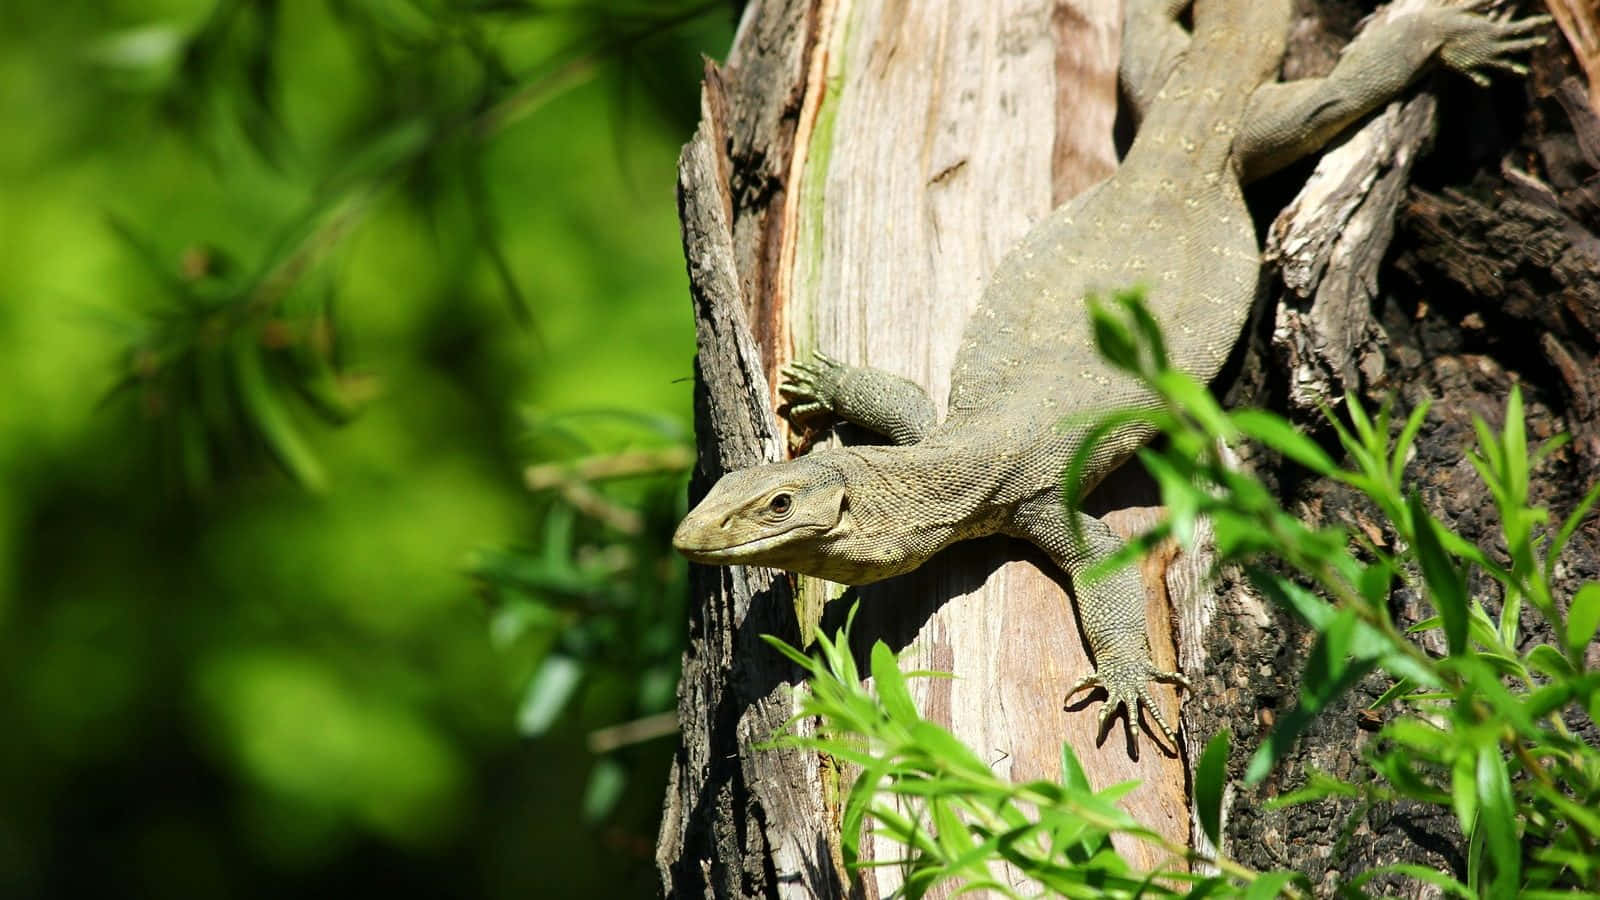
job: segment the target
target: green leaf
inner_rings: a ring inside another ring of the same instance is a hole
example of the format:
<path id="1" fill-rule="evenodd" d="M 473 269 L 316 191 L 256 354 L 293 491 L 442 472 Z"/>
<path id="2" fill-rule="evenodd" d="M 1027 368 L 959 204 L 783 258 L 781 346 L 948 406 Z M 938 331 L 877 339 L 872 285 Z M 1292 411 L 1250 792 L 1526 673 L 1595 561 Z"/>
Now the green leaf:
<path id="1" fill-rule="evenodd" d="M 1488 849 L 1495 868 L 1494 886 L 1497 896 L 1512 897 L 1521 878 L 1521 851 L 1516 808 L 1513 801 L 1507 769 L 1497 744 L 1478 747 L 1476 773 L 1476 785 L 1480 808 L 1479 825 L 1485 829 Z"/>
<path id="2" fill-rule="evenodd" d="M 1490 575 L 1503 584 L 1509 584 L 1512 580 L 1511 573 L 1487 557 L 1479 547 L 1447 529 L 1440 529 L 1437 533 L 1446 551 L 1484 570 Z"/>
<path id="3" fill-rule="evenodd" d="M 1575 681 L 1564 679 L 1544 685 L 1527 695 L 1525 706 L 1530 718 L 1539 719 L 1564 706 L 1573 698 Z"/>
<path id="4" fill-rule="evenodd" d="M 1457 656 L 1465 652 L 1468 632 L 1468 596 L 1464 576 L 1442 548 L 1435 529 L 1443 530 L 1423 509 L 1419 494 L 1412 493 L 1408 500 L 1413 526 L 1414 549 L 1421 567 L 1430 598 L 1443 623 L 1450 656 Z"/>
<path id="5" fill-rule="evenodd" d="M 1480 604 L 1470 603 L 1468 614 L 1468 638 L 1485 648 L 1492 648 L 1504 654 L 1513 652 L 1502 643 L 1499 633 L 1494 623 L 1483 610 Z"/>
<path id="6" fill-rule="evenodd" d="M 566 706 L 584 675 L 584 666 L 572 657 L 561 654 L 551 654 L 545 658 L 526 689 L 518 713 L 518 730 L 525 737 L 536 737 L 545 733 Z"/>
<path id="7" fill-rule="evenodd" d="M 769 634 L 760 634 L 760 638 L 794 663 L 814 676 L 820 674 L 821 668 L 818 661 L 808 656 L 779 638 Z"/>
<path id="8" fill-rule="evenodd" d="M 1508 490 L 1512 497 L 1523 498 L 1527 497 L 1529 456 L 1527 450 L 1522 397 L 1519 384 L 1513 383 L 1508 399 L 1505 423 L 1501 438 L 1508 477 Z"/>
<path id="9" fill-rule="evenodd" d="M 1375 435 L 1375 430 L 1361 402 L 1352 391 L 1347 390 L 1344 397 L 1346 411 L 1350 418 L 1355 434 L 1355 438 L 1353 442 L 1363 449 L 1372 443 Z"/>
<path id="10" fill-rule="evenodd" d="M 1164 338 L 1158 323 L 1145 304 L 1145 292 L 1141 287 L 1129 290 L 1119 291 L 1114 298 L 1125 310 L 1131 323 L 1138 332 L 1143 345 L 1150 353 L 1154 371 L 1166 370 L 1169 366 Z"/>
<path id="11" fill-rule="evenodd" d="M 1196 421 L 1208 436 L 1230 438 L 1236 433 L 1216 399 L 1205 385 L 1176 369 L 1158 373 L 1152 385 L 1163 398 Z"/>
<path id="12" fill-rule="evenodd" d="M 907 688 L 904 678 L 898 667 L 897 656 L 881 641 L 876 641 L 871 650 L 871 669 L 877 694 L 890 719 L 902 725 L 908 725 L 921 719 Z"/>
<path id="13" fill-rule="evenodd" d="M 1475 655 L 1477 659 L 1491 667 L 1499 675 L 1512 678 L 1526 680 L 1528 676 L 1527 670 L 1519 660 L 1497 653 L 1486 651 L 1482 651 Z"/>
<path id="14" fill-rule="evenodd" d="M 1200 492 L 1187 474 L 1177 470 L 1168 459 L 1160 454 L 1141 449 L 1137 455 L 1144 468 L 1157 482 L 1166 511 L 1167 524 L 1174 538 L 1184 547 L 1191 547 L 1194 538 L 1200 505 Z"/>
<path id="15" fill-rule="evenodd" d="M 1394 575 L 1394 570 L 1388 560 L 1384 559 L 1364 567 L 1358 580 L 1358 588 L 1363 598 L 1375 608 L 1379 608 L 1387 603 Z"/>
<path id="16" fill-rule="evenodd" d="M 1431 885 L 1465 900 L 1474 900 L 1475 894 L 1446 873 L 1430 867 L 1407 863 L 1397 863 L 1369 869 L 1350 881 L 1350 887 L 1358 889 L 1374 878 L 1387 874 L 1398 874 L 1407 876 Z"/>
<path id="17" fill-rule="evenodd" d="M 1061 777 L 1061 783 L 1068 788 L 1077 790 L 1090 791 L 1092 788 L 1085 771 L 1070 744 L 1063 742 L 1062 746 Z"/>
<path id="18" fill-rule="evenodd" d="M 892 765 L 892 760 L 881 757 L 870 764 L 864 765 L 851 786 L 845 802 L 840 825 L 840 844 L 846 863 L 851 865 L 859 856 L 859 847 L 864 823 L 870 811 L 878 788 L 888 770 Z"/>
<path id="19" fill-rule="evenodd" d="M 1600 497 L 1600 483 L 1596 483 L 1585 495 L 1569 516 L 1563 522 L 1557 534 L 1548 548 L 1545 566 L 1547 580 L 1552 576 L 1555 566 L 1570 539 Z"/>
<path id="20" fill-rule="evenodd" d="M 1525 657 L 1526 664 L 1533 669 L 1550 678 L 1571 678 L 1578 674 L 1577 670 L 1569 660 L 1549 644 L 1541 643 L 1532 648 Z"/>
<path id="21" fill-rule="evenodd" d="M 1387 752 L 1374 753 L 1370 761 L 1371 768 L 1383 777 L 1395 791 L 1413 800 L 1442 806 L 1449 802 L 1448 794 L 1441 790 L 1429 779 L 1425 779 L 1413 763 L 1414 759 L 1425 758 L 1420 755 L 1402 748 L 1392 748 Z"/>
<path id="22" fill-rule="evenodd" d="M 955 771 L 987 780 L 993 778 L 993 772 L 970 748 L 943 728 L 925 720 L 917 720 L 910 728 L 911 736 L 916 745 L 943 764 Z"/>
<path id="23" fill-rule="evenodd" d="M 1244 895 L 1245 900 L 1270 900 L 1279 896 L 1290 883 L 1297 881 L 1305 883 L 1305 877 L 1298 872 L 1288 871 L 1274 871 L 1260 874 L 1249 886 Z"/>
<path id="24" fill-rule="evenodd" d="M 1441 667 L 1455 670 L 1468 680 L 1481 699 L 1487 702 L 1504 723 L 1510 726 L 1526 737 L 1536 740 L 1541 736 L 1528 713 L 1523 699 L 1507 690 L 1495 668 L 1479 659 L 1475 654 L 1441 661 Z"/>
<path id="25" fill-rule="evenodd" d="M 589 774 L 581 804 L 581 816 L 584 823 L 593 824 L 600 822 L 609 816 L 622 796 L 627 782 L 627 770 L 615 759 L 606 757 L 599 760 Z"/>
<path id="26" fill-rule="evenodd" d="M 1160 423 L 1153 412 L 1148 410 L 1120 410 L 1095 419 L 1079 441 L 1077 447 L 1063 474 L 1062 483 L 1062 500 L 1069 506 L 1076 507 L 1084 492 L 1084 476 L 1096 450 L 1108 435 L 1138 422 L 1159 427 Z M 1076 518 L 1068 518 L 1075 537 L 1081 534 L 1081 526 Z"/>
<path id="27" fill-rule="evenodd" d="M 1455 735 L 1434 726 L 1419 718 L 1401 716 L 1384 727 L 1381 734 L 1405 746 L 1422 752 L 1430 756 L 1442 756 L 1459 738 Z"/>
<path id="28" fill-rule="evenodd" d="M 1401 678 L 1384 691 L 1381 695 L 1368 706 L 1368 710 L 1377 710 L 1390 704 L 1414 690 L 1416 686 L 1414 682 L 1406 678 Z"/>
<path id="29" fill-rule="evenodd" d="M 1277 809 L 1321 800 L 1331 796 L 1358 797 L 1361 792 L 1356 786 L 1340 780 L 1318 770 L 1312 768 L 1306 786 L 1286 794 L 1268 799 L 1264 805 L 1268 809 Z"/>
<path id="30" fill-rule="evenodd" d="M 1246 566 L 1246 572 L 1252 583 L 1277 605 L 1293 612 L 1314 629 L 1321 632 L 1337 614 L 1334 607 L 1321 597 L 1277 573 L 1260 566 Z"/>
<path id="31" fill-rule="evenodd" d="M 1220 833 L 1223 798 L 1227 782 L 1227 763 L 1229 751 L 1230 733 L 1226 728 L 1214 736 L 1207 744 L 1196 768 L 1194 785 L 1196 812 L 1205 833 L 1214 846 L 1220 845 Z"/>
<path id="32" fill-rule="evenodd" d="M 1597 867 L 1600 867 L 1600 857 L 1580 852 L 1554 847 L 1542 847 L 1533 851 L 1533 857 L 1540 861 L 1568 868 L 1575 872 L 1580 882 L 1594 884 L 1592 877 Z M 1578 897 L 1600 898 L 1600 894 L 1589 892 L 1574 892 L 1570 891 L 1558 892 L 1562 898 Z M 1524 900 L 1532 895 L 1545 892 L 1524 892 L 1521 896 Z"/>
<path id="33" fill-rule="evenodd" d="M 1470 752 L 1461 752 L 1455 758 L 1452 765 L 1451 800 L 1452 807 L 1457 816 L 1463 834 L 1469 834 L 1476 818 L 1478 809 L 1476 779 L 1476 753 Z"/>
<path id="34" fill-rule="evenodd" d="M 1353 610 L 1340 609 L 1323 627 L 1308 657 L 1303 677 L 1303 695 L 1320 696 L 1325 686 L 1336 682 L 1349 662 L 1349 652 L 1358 622 Z"/>
<path id="35" fill-rule="evenodd" d="M 957 815 L 953 804 L 940 800 L 936 800 L 930 803 L 931 815 L 936 831 L 936 837 L 945 859 L 955 859 L 971 848 L 972 837 Z"/>
<path id="36" fill-rule="evenodd" d="M 1430 407 L 1430 402 L 1426 398 L 1414 408 L 1400 434 L 1395 441 L 1391 454 L 1390 483 L 1399 486 L 1404 467 L 1410 454 L 1411 448 Z"/>
<path id="37" fill-rule="evenodd" d="M 1570 824 L 1583 829 L 1588 833 L 1591 839 L 1600 838 L 1600 814 L 1589 808 L 1575 803 L 1558 790 L 1535 783 L 1534 790 L 1544 801 L 1559 809 Z"/>
<path id="38" fill-rule="evenodd" d="M 261 349 L 251 329 L 240 329 L 233 342 L 231 359 L 240 403 L 260 436 L 286 471 L 308 490 L 320 493 L 327 488 L 327 478 L 320 463 L 281 403 L 267 376 Z"/>
<path id="39" fill-rule="evenodd" d="M 1282 418 L 1266 411 L 1255 409 L 1242 409 L 1233 412 L 1231 417 L 1235 426 L 1246 435 L 1291 459 L 1308 469 L 1322 475 L 1332 474 L 1336 464 L 1319 445 Z"/>
<path id="40" fill-rule="evenodd" d="M 1139 370 L 1139 357 L 1137 345 L 1131 328 L 1114 316 L 1098 298 L 1090 297 L 1088 301 L 1093 332 L 1097 350 L 1101 357 L 1113 366 L 1127 372 L 1137 374 Z"/>
<path id="41" fill-rule="evenodd" d="M 1565 633 L 1566 646 L 1574 661 L 1581 661 L 1585 649 L 1594 637 L 1597 627 L 1600 627 L 1600 582 L 1591 582 L 1582 586 L 1573 598 L 1567 618 Z"/>

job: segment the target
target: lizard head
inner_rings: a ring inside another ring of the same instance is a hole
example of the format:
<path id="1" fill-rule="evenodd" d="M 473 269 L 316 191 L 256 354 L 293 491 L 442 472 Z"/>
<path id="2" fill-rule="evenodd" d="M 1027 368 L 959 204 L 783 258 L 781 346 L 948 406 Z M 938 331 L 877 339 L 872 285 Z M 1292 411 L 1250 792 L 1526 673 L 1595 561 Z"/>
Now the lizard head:
<path id="1" fill-rule="evenodd" d="M 763 465 L 726 474 L 685 518 L 674 533 L 673 546 L 692 561 L 712 565 L 761 565 L 826 576 L 817 570 L 826 546 L 853 526 L 849 516 L 848 487 L 842 471 L 809 456 L 793 461 Z"/>
<path id="2" fill-rule="evenodd" d="M 816 451 L 801 459 L 759 466 L 726 474 L 680 524 L 673 538 L 673 546 L 692 561 L 710 565 L 749 565 L 773 567 L 849 585 L 863 585 L 910 571 L 962 534 L 949 520 L 952 503 L 948 448 L 861 446 Z"/>

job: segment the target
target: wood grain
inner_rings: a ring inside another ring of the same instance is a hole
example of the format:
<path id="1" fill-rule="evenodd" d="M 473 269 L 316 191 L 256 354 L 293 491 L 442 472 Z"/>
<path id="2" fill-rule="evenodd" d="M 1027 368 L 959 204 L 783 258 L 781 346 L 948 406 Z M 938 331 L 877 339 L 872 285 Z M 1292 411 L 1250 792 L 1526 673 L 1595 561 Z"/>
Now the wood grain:
<path id="1" fill-rule="evenodd" d="M 680 197 L 699 336 L 697 419 L 702 458 L 692 492 L 698 497 L 721 472 L 781 456 L 782 426 L 772 417 L 774 376 L 781 363 L 813 348 L 901 373 L 928 387 L 942 409 L 959 335 L 989 273 L 1005 250 L 1056 203 L 1112 171 L 1119 4 L 1012 0 L 984 4 L 895 0 L 768 0 L 748 6 L 726 67 L 708 66 L 702 124 L 680 164 Z M 694 572 L 695 605 L 680 697 L 681 736 L 657 857 L 668 896 L 837 896 L 843 893 L 837 848 L 837 795 L 845 781 L 824 759 L 757 749 L 794 709 L 798 674 L 755 638 L 761 630 L 796 638 L 795 610 L 837 596 L 835 585 L 739 567 Z M 901 653 L 905 667 L 952 671 L 956 679 L 919 681 L 916 698 L 925 715 L 951 728 L 1010 779 L 1057 778 L 1062 741 L 1072 744 L 1097 787 L 1136 778 L 1144 785 L 1126 800 L 1135 817 L 1182 845 L 1190 832 L 1182 758 L 1143 728 L 1135 761 L 1121 717 L 1097 747 L 1098 697 L 1063 706 L 1063 691 L 1090 667 L 1063 575 L 1032 545 L 999 538 L 959 545 L 911 575 L 856 592 L 864 604 L 855 632 L 859 652 L 879 638 Z M 1162 566 L 1150 562 L 1152 642 L 1158 665 L 1174 665 Z M 1157 514 L 1144 494 L 1138 508 L 1110 516 L 1126 533 Z M 895 870 L 877 869 L 862 887 L 867 897 L 885 896 L 899 881 Z M 1172 863 L 1130 841 L 1122 848 L 1138 866 Z M 1200 569 L 1176 566 L 1164 580 L 1193 590 Z M 1097 512 L 1120 507 L 1115 478 L 1094 498 Z M 1168 721 L 1178 721 L 1175 696 L 1157 688 Z M 877 859 L 897 851 L 868 847 Z"/>
<path id="2" fill-rule="evenodd" d="M 924 384 L 943 411 L 951 367 L 965 321 L 999 257 L 1055 204 L 1057 184 L 1078 189 L 1107 175 L 1116 163 L 1110 135 L 1116 100 L 1117 4 L 1011 0 L 981 4 L 840 1 L 828 48 L 827 97 L 817 128 L 805 142 L 788 318 L 798 356 L 817 348 L 845 361 L 887 369 Z M 863 601 L 855 632 L 862 649 L 878 637 L 900 652 L 904 668 L 950 671 L 956 679 L 922 681 L 914 687 L 919 709 L 979 751 L 999 773 L 1015 780 L 1059 777 L 1060 743 L 1071 742 L 1098 787 L 1133 778 L 1144 783 L 1126 802 L 1134 816 L 1183 844 L 1188 834 L 1182 759 L 1158 751 L 1149 731 L 1140 736 L 1141 757 L 1133 761 L 1120 725 L 1097 747 L 1098 701 L 1063 709 L 1063 690 L 1090 667 L 1062 574 L 1030 544 L 996 539 L 956 546 L 914 574 L 853 592 Z M 1151 610 L 1158 665 L 1174 663 L 1164 602 Z M 877 869 L 867 896 L 887 895 L 899 882 L 896 870 Z M 1123 846 L 1135 866 L 1166 863 L 1144 845 Z M 802 578 L 801 593 L 838 590 Z M 1160 689 L 1169 721 L 1177 721 L 1171 693 Z M 874 859 L 898 857 L 893 847 L 872 847 Z M 1060 70 L 1074 80 L 1058 86 Z"/>

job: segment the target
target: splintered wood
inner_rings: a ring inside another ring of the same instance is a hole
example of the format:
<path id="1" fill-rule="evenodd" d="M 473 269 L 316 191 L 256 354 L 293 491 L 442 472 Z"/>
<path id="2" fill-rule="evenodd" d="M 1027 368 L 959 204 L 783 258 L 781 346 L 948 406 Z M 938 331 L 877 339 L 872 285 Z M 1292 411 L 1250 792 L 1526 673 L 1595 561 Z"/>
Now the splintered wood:
<path id="1" fill-rule="evenodd" d="M 840 1 L 828 44 L 824 102 L 811 133 L 798 138 L 805 162 L 799 184 L 787 310 L 793 357 L 819 349 L 844 361 L 887 369 L 925 385 L 942 411 L 962 330 L 995 263 L 1058 201 L 1108 175 L 1116 163 L 1110 132 L 1115 113 L 1118 4 L 1020 0 L 975 5 Z M 1071 743 L 1097 787 L 1135 778 L 1143 784 L 1126 800 L 1131 813 L 1181 846 L 1189 835 L 1182 760 L 1141 726 L 1139 759 L 1133 761 L 1120 715 L 1103 744 L 1096 744 L 1099 695 L 1063 706 L 1064 690 L 1091 669 L 1063 574 L 1040 552 L 1023 542 L 995 539 L 957 545 L 911 575 L 855 591 L 863 606 L 854 631 L 861 651 L 880 638 L 900 653 L 904 668 L 953 672 L 955 679 L 917 679 L 913 694 L 923 714 L 948 727 L 1013 781 L 1059 778 L 1061 743 Z M 1149 615 L 1158 666 L 1174 665 L 1167 604 L 1157 572 Z M 891 866 L 866 871 L 868 896 L 886 896 L 899 885 L 899 870 Z M 1130 841 L 1119 846 L 1137 866 L 1173 865 L 1150 846 Z M 863 851 L 875 860 L 900 858 L 903 849 L 874 840 Z M 1154 690 L 1169 721 L 1177 722 L 1178 706 L 1169 687 Z M 838 590 L 812 581 L 799 590 L 834 596 Z M 1061 315 L 1084 315 L 1084 309 L 1062 308 Z"/>

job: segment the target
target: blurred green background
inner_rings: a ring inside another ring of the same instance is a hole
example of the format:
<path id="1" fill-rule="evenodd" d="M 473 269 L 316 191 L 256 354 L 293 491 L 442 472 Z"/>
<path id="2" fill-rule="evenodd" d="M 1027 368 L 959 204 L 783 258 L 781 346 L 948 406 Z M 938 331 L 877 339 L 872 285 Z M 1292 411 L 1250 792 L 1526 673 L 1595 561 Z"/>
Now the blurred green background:
<path id="1" fill-rule="evenodd" d="M 683 567 L 663 549 L 681 504 L 688 456 L 693 335 L 675 219 L 673 162 L 696 117 L 701 54 L 724 54 L 735 4 L 640 0 L 7 0 L 0 4 L 0 833 L 0 896 L 315 897 L 371 888 L 389 896 L 541 897 L 654 895 L 653 844 L 672 741 L 665 738 L 683 632 Z"/>

